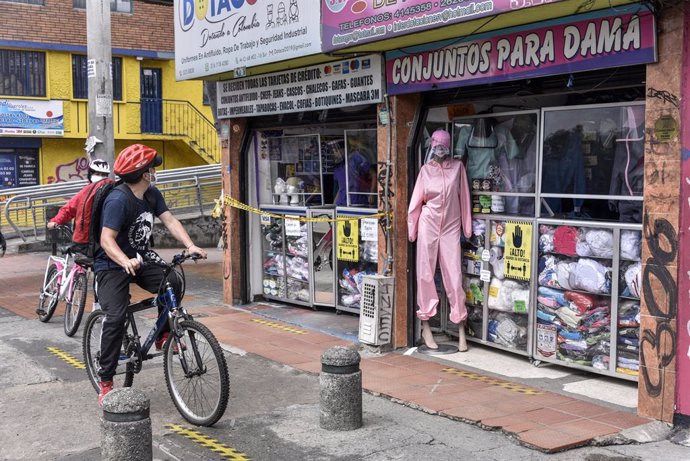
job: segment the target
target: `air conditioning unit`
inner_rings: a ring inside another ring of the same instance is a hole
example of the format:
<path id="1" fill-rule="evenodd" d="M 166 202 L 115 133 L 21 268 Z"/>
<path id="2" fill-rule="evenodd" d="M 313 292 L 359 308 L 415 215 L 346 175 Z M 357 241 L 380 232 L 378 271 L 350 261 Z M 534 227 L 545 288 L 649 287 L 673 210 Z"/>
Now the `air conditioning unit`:
<path id="1" fill-rule="evenodd" d="M 359 342 L 379 346 L 387 344 L 391 342 L 393 316 L 394 294 L 394 278 L 380 275 L 375 275 L 371 276 L 364 276 L 361 287 L 361 295 L 359 333 Z"/>

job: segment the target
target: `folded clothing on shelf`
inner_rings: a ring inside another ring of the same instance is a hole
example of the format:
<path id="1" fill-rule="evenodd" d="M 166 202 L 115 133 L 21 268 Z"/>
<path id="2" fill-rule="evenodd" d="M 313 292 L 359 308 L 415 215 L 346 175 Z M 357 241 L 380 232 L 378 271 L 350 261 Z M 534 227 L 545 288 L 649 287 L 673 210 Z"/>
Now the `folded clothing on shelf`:
<path id="1" fill-rule="evenodd" d="M 625 287 L 622 294 L 624 296 L 640 298 L 641 278 L 641 262 L 637 262 L 625 266 L 624 271 L 623 279 L 625 283 Z"/>
<path id="2" fill-rule="evenodd" d="M 463 277 L 463 287 L 465 292 L 466 298 L 466 303 L 482 306 L 484 301 L 484 296 L 482 288 L 482 283 L 479 278 L 469 277 Z"/>
<path id="3" fill-rule="evenodd" d="M 545 253 L 551 253 L 555 251 L 554 244 L 554 237 L 555 227 L 545 225 L 541 225 L 539 228 L 540 233 L 539 244 L 539 248 L 540 252 Z"/>
<path id="4" fill-rule="evenodd" d="M 577 229 L 569 226 L 558 226 L 554 232 L 554 249 L 556 253 L 573 256 L 576 255 Z"/>
<path id="5" fill-rule="evenodd" d="M 492 312 L 489 317 L 488 332 L 488 340 L 507 347 L 521 349 L 525 349 L 527 345 L 527 317 L 519 315 L 502 312 Z"/>
<path id="6" fill-rule="evenodd" d="M 308 240 L 306 235 L 298 238 L 292 237 L 288 238 L 288 251 L 290 255 L 303 257 L 304 258 L 308 258 Z"/>
<path id="7" fill-rule="evenodd" d="M 578 235 L 578 239 L 576 247 L 576 254 L 580 256 L 591 257 L 612 258 L 613 254 L 613 231 L 606 229 L 596 229 L 580 228 Z"/>
<path id="8" fill-rule="evenodd" d="M 623 259 L 634 260 L 640 260 L 641 256 L 641 231 L 627 230 L 622 230 L 620 237 L 620 254 Z"/>
<path id="9" fill-rule="evenodd" d="M 530 292 L 528 284 L 506 279 L 502 280 L 493 277 L 489 289 L 488 308 L 505 312 L 526 313 L 529 311 L 529 298 Z"/>
<path id="10" fill-rule="evenodd" d="M 368 275 L 375 275 L 376 272 L 365 270 L 356 267 L 344 268 L 338 282 L 340 289 L 340 301 L 342 306 L 349 306 L 358 305 L 361 299 L 361 285 L 364 277 Z"/>
<path id="11" fill-rule="evenodd" d="M 595 293 L 610 294 L 611 290 L 611 268 L 605 266 L 596 260 L 585 258 L 580 258 L 577 262 L 570 275 L 569 281 L 572 289 L 585 291 L 591 293 Z"/>

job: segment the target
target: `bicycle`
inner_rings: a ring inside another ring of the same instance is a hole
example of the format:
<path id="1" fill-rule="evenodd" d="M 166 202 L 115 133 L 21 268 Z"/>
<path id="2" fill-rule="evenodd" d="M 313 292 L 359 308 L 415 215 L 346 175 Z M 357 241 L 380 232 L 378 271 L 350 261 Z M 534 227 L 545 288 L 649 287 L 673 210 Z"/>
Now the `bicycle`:
<path id="1" fill-rule="evenodd" d="M 164 355 L 164 375 L 169 393 L 178 411 L 190 423 L 201 426 L 211 426 L 221 418 L 225 411 L 229 396 L 229 377 L 226 361 L 217 339 L 207 327 L 196 321 L 178 302 L 168 277 L 174 271 L 180 276 L 184 285 L 184 271 L 175 269 L 188 259 L 197 260 L 202 256 L 183 253 L 174 256 L 170 264 L 163 262 L 144 262 L 148 264 L 158 264 L 164 268 L 164 276 L 159 295 L 129 305 L 126 314 L 125 332 L 114 381 L 114 387 L 131 387 L 135 373 L 140 373 L 144 361 Z M 98 393 L 100 346 L 100 339 L 105 312 L 99 310 L 91 313 L 86 322 L 83 337 L 83 351 L 88 377 Z M 161 302 L 164 307 L 142 345 L 134 314 L 157 305 Z M 151 354 L 149 351 L 162 330 L 165 322 L 169 323 L 171 332 L 161 352 Z"/>
<path id="2" fill-rule="evenodd" d="M 319 271 L 325 268 L 326 263 L 332 271 L 333 267 L 332 253 L 333 243 L 333 226 L 328 222 L 329 229 L 321 238 L 316 245 L 314 249 L 314 263 L 315 271 Z"/>
<path id="3" fill-rule="evenodd" d="M 92 266 L 92 260 L 84 255 L 76 251 L 71 247 L 61 249 L 62 257 L 51 255 L 48 260 L 41 290 L 40 290 L 38 307 L 36 311 L 41 322 L 46 323 L 51 319 L 60 300 L 64 300 L 66 304 L 63 324 L 65 334 L 69 337 L 73 336 L 78 329 L 83 316 L 88 290 L 88 274 Z M 56 229 L 71 239 L 71 229 L 66 226 L 57 226 Z"/>
<path id="4" fill-rule="evenodd" d="M 4 254 L 5 256 L 7 246 L 5 237 L 4 236 L 0 230 L 0 257 L 4 257 Z"/>

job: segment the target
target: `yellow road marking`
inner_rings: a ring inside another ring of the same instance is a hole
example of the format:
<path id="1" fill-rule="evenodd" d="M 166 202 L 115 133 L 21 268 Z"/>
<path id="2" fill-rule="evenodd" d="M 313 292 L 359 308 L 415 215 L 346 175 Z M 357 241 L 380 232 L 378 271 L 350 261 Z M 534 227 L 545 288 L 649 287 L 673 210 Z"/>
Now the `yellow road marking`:
<path id="1" fill-rule="evenodd" d="M 173 432 L 191 440 L 196 443 L 220 455 L 221 457 L 235 461 L 250 461 L 250 458 L 246 454 L 239 452 L 233 448 L 221 443 L 217 440 L 209 437 L 197 431 L 175 424 L 166 424 L 165 427 Z"/>
<path id="2" fill-rule="evenodd" d="M 47 347 L 47 350 L 62 360 L 68 363 L 78 369 L 84 369 L 86 368 L 84 363 L 67 353 L 55 347 Z"/>
<path id="3" fill-rule="evenodd" d="M 250 319 L 254 322 L 267 326 L 285 331 L 296 334 L 307 334 L 307 331 L 291 327 L 287 325 L 283 324 L 262 319 Z"/>
<path id="4" fill-rule="evenodd" d="M 445 368 L 441 371 L 469 379 L 486 383 L 490 385 L 496 386 L 515 392 L 521 393 L 527 395 L 542 395 L 544 392 L 537 389 L 526 386 L 497 379 L 471 372 L 452 368 Z"/>

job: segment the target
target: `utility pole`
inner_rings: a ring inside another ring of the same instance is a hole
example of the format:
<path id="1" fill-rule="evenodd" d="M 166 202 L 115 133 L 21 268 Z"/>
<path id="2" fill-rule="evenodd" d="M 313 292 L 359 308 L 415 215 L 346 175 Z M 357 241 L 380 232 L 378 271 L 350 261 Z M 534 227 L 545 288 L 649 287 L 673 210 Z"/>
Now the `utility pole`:
<path id="1" fill-rule="evenodd" d="M 111 21 L 110 0 L 86 0 L 87 37 L 87 68 L 88 90 L 89 126 L 89 138 L 94 137 L 101 142 L 96 141 L 92 157 L 106 160 L 112 168 L 114 164 L 113 96 L 112 81 Z"/>

